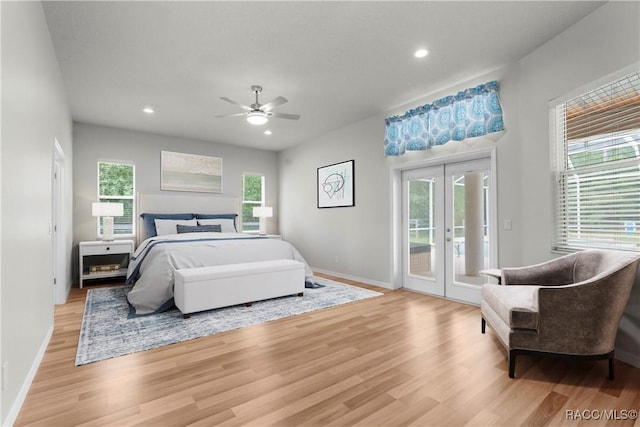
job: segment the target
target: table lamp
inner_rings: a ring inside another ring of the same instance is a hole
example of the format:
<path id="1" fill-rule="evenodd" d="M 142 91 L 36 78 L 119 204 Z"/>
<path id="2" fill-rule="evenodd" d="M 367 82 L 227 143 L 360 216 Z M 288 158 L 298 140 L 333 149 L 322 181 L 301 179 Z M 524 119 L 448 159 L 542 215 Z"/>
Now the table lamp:
<path id="1" fill-rule="evenodd" d="M 114 240 L 113 216 L 123 216 L 123 203 L 94 202 L 92 205 L 92 216 L 97 217 L 103 217 L 103 227 L 102 240 L 106 241 L 110 241 Z"/>
<path id="2" fill-rule="evenodd" d="M 273 211 L 272 207 L 253 207 L 253 216 L 259 218 L 259 235 L 266 235 L 266 218 L 273 216 Z"/>

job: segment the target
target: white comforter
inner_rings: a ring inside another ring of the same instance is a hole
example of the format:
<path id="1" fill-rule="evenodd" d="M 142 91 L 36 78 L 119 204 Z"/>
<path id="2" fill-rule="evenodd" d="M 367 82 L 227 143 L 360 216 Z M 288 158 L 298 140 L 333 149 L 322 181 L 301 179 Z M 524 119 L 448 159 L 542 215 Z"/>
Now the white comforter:
<path id="1" fill-rule="evenodd" d="M 154 312 L 167 304 L 173 297 L 174 271 L 178 269 L 278 259 L 293 259 L 304 263 L 307 278 L 312 277 L 312 271 L 300 253 L 289 243 L 285 241 L 236 233 L 205 233 L 199 232 L 155 237 L 145 240 L 137 249 L 128 268 L 127 283 L 136 283 L 128 295 L 128 300 L 135 309 L 136 314 L 145 314 Z"/>

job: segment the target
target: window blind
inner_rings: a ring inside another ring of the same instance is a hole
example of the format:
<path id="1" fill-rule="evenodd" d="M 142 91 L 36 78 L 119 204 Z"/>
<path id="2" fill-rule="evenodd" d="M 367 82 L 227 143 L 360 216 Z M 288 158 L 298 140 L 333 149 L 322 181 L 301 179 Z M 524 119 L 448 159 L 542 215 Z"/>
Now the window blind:
<path id="1" fill-rule="evenodd" d="M 560 250 L 572 250 L 590 248 L 611 248 L 627 250 L 640 250 L 640 73 L 635 73 L 617 81 L 595 89 L 555 106 L 556 144 L 556 207 L 554 248 Z"/>

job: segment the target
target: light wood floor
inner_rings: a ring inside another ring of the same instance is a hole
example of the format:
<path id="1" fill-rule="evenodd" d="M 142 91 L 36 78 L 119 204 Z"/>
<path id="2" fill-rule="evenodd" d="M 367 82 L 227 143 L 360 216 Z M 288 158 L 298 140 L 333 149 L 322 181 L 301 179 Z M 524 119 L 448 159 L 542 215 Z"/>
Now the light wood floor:
<path id="1" fill-rule="evenodd" d="M 385 292 L 383 296 L 78 367 L 73 366 L 86 290 L 73 289 L 68 304 L 56 307 L 54 335 L 15 425 L 69 426 L 73 425 L 158 426 L 188 425 L 217 426 L 431 426 L 596 425 L 631 426 L 635 420 L 583 421 L 568 420 L 567 411 L 617 410 L 620 419 L 624 410 L 640 410 L 640 370 L 616 360 L 616 381 L 608 382 L 606 361 L 580 363 L 519 356 L 514 380 L 507 378 L 506 353 L 491 331 L 481 335 L 479 308 L 401 290 L 389 291 L 373 288 Z"/>

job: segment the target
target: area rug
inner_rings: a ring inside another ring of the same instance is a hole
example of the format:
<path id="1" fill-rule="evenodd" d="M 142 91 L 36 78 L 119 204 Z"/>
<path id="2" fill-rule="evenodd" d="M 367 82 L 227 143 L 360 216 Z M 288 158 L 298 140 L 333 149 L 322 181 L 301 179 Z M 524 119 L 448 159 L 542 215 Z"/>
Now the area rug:
<path id="1" fill-rule="evenodd" d="M 381 295 L 381 293 L 348 285 L 322 278 L 314 278 L 315 282 L 324 286 L 313 289 L 306 288 L 303 297 L 294 296 L 278 298 L 254 303 L 249 307 L 241 305 L 192 314 L 191 319 L 183 319 L 182 313 L 175 309 L 147 316 L 128 318 L 129 308 L 126 298 L 129 287 L 90 289 L 87 294 L 75 364 L 77 366 L 218 333 L 256 324 L 296 315 Z"/>

